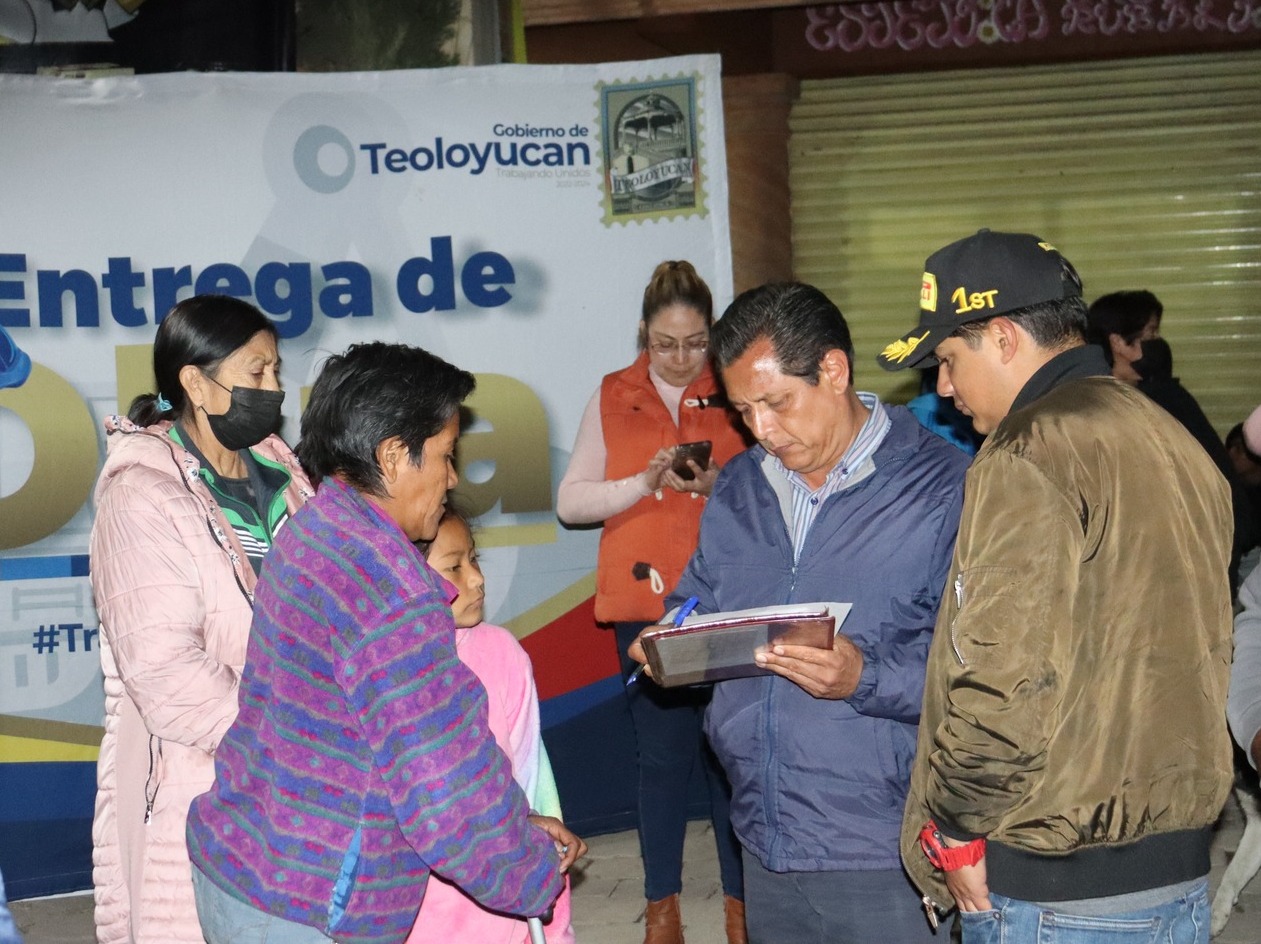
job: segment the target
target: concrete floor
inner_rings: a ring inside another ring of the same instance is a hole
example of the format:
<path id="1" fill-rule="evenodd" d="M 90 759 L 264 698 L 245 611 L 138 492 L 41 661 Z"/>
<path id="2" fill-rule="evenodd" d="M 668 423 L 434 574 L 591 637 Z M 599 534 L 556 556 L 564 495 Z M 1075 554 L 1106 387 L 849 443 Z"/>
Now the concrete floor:
<path id="1" fill-rule="evenodd" d="M 642 944 L 643 934 L 642 872 L 635 833 L 623 832 L 588 839 L 589 855 L 576 866 L 573 912 L 576 936 L 580 944 Z M 684 889 L 682 906 L 688 944 L 724 944 L 722 898 L 712 837 L 708 823 L 691 823 L 685 853 Z M 84 894 L 48 899 L 14 902 L 12 907 L 27 944 L 93 944 L 91 895 Z M 1230 923 L 1213 944 L 1258 944 L 1261 940 L 1261 876 L 1243 892 Z M 1214 888 L 1235 849 L 1242 831 L 1242 816 L 1232 799 L 1223 815 L 1214 845 L 1211 883 Z"/>

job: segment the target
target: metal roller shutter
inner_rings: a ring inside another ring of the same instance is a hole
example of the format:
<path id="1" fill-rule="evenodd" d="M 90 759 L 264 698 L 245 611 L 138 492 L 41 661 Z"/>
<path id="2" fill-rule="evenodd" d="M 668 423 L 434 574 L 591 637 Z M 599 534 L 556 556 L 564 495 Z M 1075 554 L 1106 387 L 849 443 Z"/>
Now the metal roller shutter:
<path id="1" fill-rule="evenodd" d="M 798 278 L 819 286 L 836 301 L 852 325 L 857 353 L 856 385 L 900 403 L 916 393 L 917 375 L 887 374 L 874 365 L 875 353 L 914 324 L 923 259 L 935 249 L 982 227 L 1038 233 L 1058 246 L 1081 271 L 1088 301 L 1113 290 L 1148 288 L 1164 303 L 1163 333 L 1173 347 L 1175 371 L 1222 434 L 1261 401 L 1261 80 L 1261 53 L 1248 52 L 1001 69 L 806 81 L 792 113 L 790 149 L 794 262 Z"/>

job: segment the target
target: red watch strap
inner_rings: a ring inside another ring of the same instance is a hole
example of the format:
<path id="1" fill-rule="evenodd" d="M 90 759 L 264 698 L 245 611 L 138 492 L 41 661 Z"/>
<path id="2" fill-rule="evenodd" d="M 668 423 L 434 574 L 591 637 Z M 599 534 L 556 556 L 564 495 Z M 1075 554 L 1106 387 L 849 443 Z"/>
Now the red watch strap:
<path id="1" fill-rule="evenodd" d="M 925 825 L 918 836 L 921 847 L 929 861 L 938 869 L 944 871 L 952 871 L 962 867 L 974 865 L 985 855 L 986 843 L 984 838 L 975 839 L 960 846 L 952 847 L 945 845 L 942 835 L 934 822 L 930 820 Z"/>

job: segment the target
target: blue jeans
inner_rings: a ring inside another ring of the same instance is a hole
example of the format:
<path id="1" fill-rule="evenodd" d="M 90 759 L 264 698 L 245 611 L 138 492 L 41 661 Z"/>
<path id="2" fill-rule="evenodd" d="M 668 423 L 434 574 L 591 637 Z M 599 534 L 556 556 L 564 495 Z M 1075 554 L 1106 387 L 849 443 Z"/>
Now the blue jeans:
<path id="1" fill-rule="evenodd" d="M 198 916 L 207 944 L 328 944 L 333 940 L 312 927 L 282 919 L 259 910 L 233 897 L 210 881 L 195 865 L 192 869 L 193 886 Z"/>
<path id="2" fill-rule="evenodd" d="M 645 897 L 655 901 L 681 892 L 683 847 L 686 832 L 689 785 L 694 773 L 705 776 L 724 894 L 744 899 L 739 845 L 729 822 L 730 786 L 703 733 L 703 713 L 711 694 L 711 687 L 663 688 L 643 677 L 625 690 L 637 744 L 639 784 L 638 795 L 638 831 L 645 874 Z M 615 630 L 623 681 L 637 665 L 627 655 L 628 646 L 649 623 L 615 623 Z"/>
<path id="3" fill-rule="evenodd" d="M 1054 903 L 1030 903 L 990 893 L 993 911 L 960 914 L 964 944 L 1130 944 L 1208 944 L 1210 911 L 1207 878 L 1173 887 L 1172 891 L 1161 889 L 1067 905 L 1063 911 Z M 1097 903 L 1103 907 L 1078 907 Z"/>

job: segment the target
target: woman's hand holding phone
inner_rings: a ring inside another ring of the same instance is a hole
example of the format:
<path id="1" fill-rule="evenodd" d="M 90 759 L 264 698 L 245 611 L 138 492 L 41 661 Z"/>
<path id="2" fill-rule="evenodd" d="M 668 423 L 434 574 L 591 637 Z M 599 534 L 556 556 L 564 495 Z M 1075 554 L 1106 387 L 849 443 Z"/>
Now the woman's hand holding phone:
<path id="1" fill-rule="evenodd" d="M 710 441 L 697 441 L 679 444 L 674 448 L 671 466 L 671 471 L 681 479 L 690 480 L 695 477 L 698 471 L 702 471 L 709 467 L 712 445 Z"/>
<path id="2" fill-rule="evenodd" d="M 670 468 L 674 454 L 674 447 L 663 447 L 652 457 L 643 473 L 645 487 L 652 493 L 667 485 L 666 476 L 670 475 Z"/>
<path id="3" fill-rule="evenodd" d="M 687 492 L 707 496 L 711 493 L 719 468 L 711 459 L 711 444 L 708 440 L 679 444 L 674 449 L 670 470 L 663 477 L 664 484 L 678 492 Z"/>

